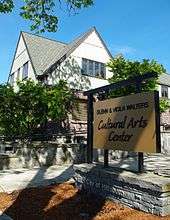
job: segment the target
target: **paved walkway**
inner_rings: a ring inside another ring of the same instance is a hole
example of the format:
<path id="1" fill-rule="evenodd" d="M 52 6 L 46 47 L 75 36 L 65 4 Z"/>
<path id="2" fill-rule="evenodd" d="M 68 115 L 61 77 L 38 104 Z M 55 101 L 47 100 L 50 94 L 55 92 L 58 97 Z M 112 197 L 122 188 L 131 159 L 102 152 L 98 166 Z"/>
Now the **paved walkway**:
<path id="1" fill-rule="evenodd" d="M 48 168 L 44 167 L 40 168 L 26 169 L 17 169 L 0 171 L 0 192 L 10 192 L 28 187 L 44 186 L 52 184 L 59 183 L 67 181 L 72 178 L 74 173 L 72 165 L 64 165 L 62 166 L 56 165 Z M 144 160 L 145 170 L 148 171 L 155 172 L 161 174 L 161 171 L 163 174 L 168 173 L 167 177 L 168 176 L 170 176 L 170 157 L 161 155 L 157 156 L 158 155 L 151 155 L 153 156 L 145 157 Z M 110 166 L 122 168 L 133 171 L 137 171 L 137 158 L 133 158 L 113 160 L 110 162 Z"/>
<path id="2" fill-rule="evenodd" d="M 170 177 L 170 156 L 166 156 L 162 154 L 151 154 L 153 155 L 145 156 L 144 159 L 144 169 L 147 173 L 147 171 L 158 173 L 161 175 L 162 172 L 162 175 L 166 173 L 168 177 L 169 175 Z M 137 157 L 128 157 L 130 158 L 122 159 L 113 159 L 109 161 L 109 165 L 112 167 L 122 168 L 127 170 L 134 171 L 138 171 L 138 162 Z M 102 164 L 103 162 L 103 157 L 102 156 L 99 160 Z"/>
<path id="3" fill-rule="evenodd" d="M 56 165 L 48 168 L 44 167 L 40 168 L 26 169 L 17 169 L 0 171 L 0 192 L 11 192 L 15 190 L 18 190 L 29 187 L 34 187 L 51 185 L 52 184 L 65 182 L 69 180 L 73 180 L 72 178 L 74 174 L 73 167 L 72 165 L 64 165 L 62 166 Z M 151 156 L 146 156 L 144 159 L 145 171 L 155 172 L 161 175 L 170 177 L 170 157 L 161 155 L 157 156 L 156 154 Z M 137 166 L 137 158 L 133 157 L 135 158 L 119 159 L 110 161 L 110 165 L 114 167 L 124 168 L 128 170 L 135 171 Z M 4 214 L 0 212 L 0 220 L 10 220 L 10 218 Z"/>
<path id="4" fill-rule="evenodd" d="M 73 169 L 71 165 L 67 165 L 61 166 L 56 165 L 48 168 L 44 167 L 40 168 L 26 169 L 21 169 L 5 170 L 0 172 L 0 192 L 10 192 L 28 187 L 44 186 L 53 184 L 57 183 L 61 183 L 70 180 L 74 174 Z"/>

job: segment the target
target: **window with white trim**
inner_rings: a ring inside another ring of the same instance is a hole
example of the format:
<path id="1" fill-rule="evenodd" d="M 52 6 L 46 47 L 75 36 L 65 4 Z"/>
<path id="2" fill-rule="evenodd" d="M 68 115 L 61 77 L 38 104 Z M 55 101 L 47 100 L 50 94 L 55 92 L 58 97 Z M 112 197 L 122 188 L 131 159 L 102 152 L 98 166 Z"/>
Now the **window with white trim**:
<path id="1" fill-rule="evenodd" d="M 104 63 L 98 62 L 96 61 L 83 58 L 82 59 L 82 74 L 95 77 L 106 78 L 106 68 Z"/>
<path id="2" fill-rule="evenodd" d="M 22 80 L 26 79 L 27 77 L 28 79 L 28 62 L 27 62 L 23 65 L 22 76 Z"/>

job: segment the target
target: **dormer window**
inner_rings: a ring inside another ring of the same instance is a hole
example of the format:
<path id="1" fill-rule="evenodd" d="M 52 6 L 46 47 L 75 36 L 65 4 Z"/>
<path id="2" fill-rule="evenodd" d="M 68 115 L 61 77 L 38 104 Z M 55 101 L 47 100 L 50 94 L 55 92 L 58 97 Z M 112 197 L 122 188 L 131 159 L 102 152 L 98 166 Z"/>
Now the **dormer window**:
<path id="1" fill-rule="evenodd" d="M 106 68 L 104 63 L 99 62 L 83 58 L 82 59 L 82 74 L 95 77 L 104 78 L 106 77 Z"/>
<path id="2" fill-rule="evenodd" d="M 23 65 L 22 78 L 23 80 L 27 78 L 28 78 L 28 62 L 27 62 Z"/>

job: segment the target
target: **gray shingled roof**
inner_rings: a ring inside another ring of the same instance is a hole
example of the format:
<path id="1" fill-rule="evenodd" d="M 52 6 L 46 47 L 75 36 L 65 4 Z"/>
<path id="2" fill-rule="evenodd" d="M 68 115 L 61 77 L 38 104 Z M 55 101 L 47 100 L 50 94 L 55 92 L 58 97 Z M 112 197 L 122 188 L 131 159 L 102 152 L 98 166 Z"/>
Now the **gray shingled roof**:
<path id="1" fill-rule="evenodd" d="M 52 67 L 56 65 L 56 64 L 61 58 L 65 56 L 68 57 L 82 42 L 94 31 L 95 31 L 97 30 L 93 27 L 82 35 L 77 38 L 67 45 L 58 55 L 55 59 L 51 59 L 51 61 L 47 67 L 46 65 L 45 72 L 49 72 Z"/>
<path id="2" fill-rule="evenodd" d="M 109 55 L 112 56 L 102 39 L 96 29 L 93 27 L 70 43 L 68 44 L 67 44 L 60 42 L 35 35 L 23 32 L 22 33 L 23 36 L 28 50 L 29 55 L 35 71 L 37 75 L 43 75 L 44 73 L 48 73 L 57 65 L 58 61 L 69 56 L 94 30 L 103 43 Z"/>
<path id="3" fill-rule="evenodd" d="M 67 47 L 67 44 L 60 42 L 35 35 L 24 32 L 22 32 L 22 35 L 26 44 L 30 58 L 32 62 L 37 75 L 42 75 L 46 67 L 47 66 L 48 66 L 52 59 L 56 59 L 60 53 Z"/>
<path id="4" fill-rule="evenodd" d="M 158 82 L 160 84 L 170 86 L 170 74 L 163 74 L 159 77 Z"/>
<path id="5" fill-rule="evenodd" d="M 28 51 L 29 55 L 35 71 L 37 76 L 38 75 L 43 75 L 44 73 L 48 73 L 51 68 L 63 57 L 65 56 L 69 56 L 72 51 L 79 45 L 81 44 L 86 37 L 90 35 L 91 32 L 95 30 L 95 28 L 91 28 L 91 29 L 79 37 L 77 38 L 69 44 L 67 44 L 60 42 L 35 35 L 24 32 L 22 32 Z"/>

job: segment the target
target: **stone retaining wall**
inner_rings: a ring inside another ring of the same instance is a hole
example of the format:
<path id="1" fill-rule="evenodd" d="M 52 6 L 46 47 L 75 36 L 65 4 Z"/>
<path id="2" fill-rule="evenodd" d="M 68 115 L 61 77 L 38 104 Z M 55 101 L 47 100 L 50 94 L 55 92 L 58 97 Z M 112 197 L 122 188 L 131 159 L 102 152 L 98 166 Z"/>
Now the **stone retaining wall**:
<path id="1" fill-rule="evenodd" d="M 112 168 L 105 169 L 99 165 L 87 164 L 83 164 L 81 165 L 74 165 L 75 176 L 74 176 L 76 183 L 78 187 L 83 188 L 89 192 L 95 193 L 101 196 L 123 204 L 127 206 L 148 212 L 154 214 L 164 216 L 170 214 L 170 178 L 161 177 L 151 173 L 143 174 L 136 174 L 131 172 L 123 171 L 119 171 Z"/>
<path id="2" fill-rule="evenodd" d="M 47 143 L 41 142 L 34 142 L 31 146 L 27 145 L 20 145 L 19 143 L 15 144 L 14 151 L 13 153 L 3 154 L 0 155 L 0 170 L 6 169 L 19 168 L 31 168 L 37 166 L 49 166 L 57 164 L 62 165 L 60 164 L 80 163 L 85 162 L 86 149 L 86 145 L 82 144 L 60 144 L 45 142 Z M 9 147 L 9 142 L 8 145 Z"/>

